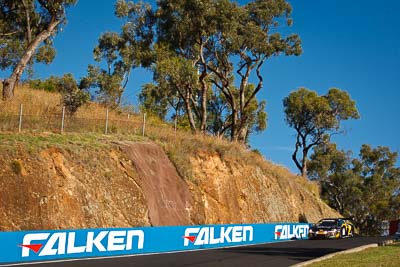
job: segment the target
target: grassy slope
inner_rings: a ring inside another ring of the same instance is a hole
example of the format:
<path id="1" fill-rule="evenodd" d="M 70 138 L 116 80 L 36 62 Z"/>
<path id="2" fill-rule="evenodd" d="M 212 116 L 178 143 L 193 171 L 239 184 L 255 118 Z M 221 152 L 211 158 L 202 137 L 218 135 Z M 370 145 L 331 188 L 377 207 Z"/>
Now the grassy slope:
<path id="1" fill-rule="evenodd" d="M 348 266 L 371 267 L 379 266 L 386 267 L 395 267 L 400 266 L 400 244 L 395 245 L 375 248 L 371 248 L 360 252 L 340 255 L 334 257 L 330 259 L 326 260 L 310 265 L 310 267 L 325 267 Z"/>

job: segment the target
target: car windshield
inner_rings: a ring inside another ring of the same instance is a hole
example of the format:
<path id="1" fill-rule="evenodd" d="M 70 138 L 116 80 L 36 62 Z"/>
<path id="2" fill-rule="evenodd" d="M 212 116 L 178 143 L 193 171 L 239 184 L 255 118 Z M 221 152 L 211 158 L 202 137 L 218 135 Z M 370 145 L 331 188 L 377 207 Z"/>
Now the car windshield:
<path id="1" fill-rule="evenodd" d="M 318 224 L 318 226 L 328 227 L 335 226 L 336 224 L 334 220 L 327 220 L 323 221 L 320 221 Z"/>

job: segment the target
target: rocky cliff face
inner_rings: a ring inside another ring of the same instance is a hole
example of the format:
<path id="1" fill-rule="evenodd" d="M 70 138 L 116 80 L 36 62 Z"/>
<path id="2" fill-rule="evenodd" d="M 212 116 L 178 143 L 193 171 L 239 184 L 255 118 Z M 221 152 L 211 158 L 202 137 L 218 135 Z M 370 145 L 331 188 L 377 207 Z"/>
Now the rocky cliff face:
<path id="1" fill-rule="evenodd" d="M 310 221 L 317 221 L 323 217 L 339 216 L 319 199 L 318 195 L 307 189 L 307 184 L 310 189 L 313 185 L 303 178 L 295 176 L 282 168 L 279 175 L 267 172 L 258 166 L 246 164 L 239 161 L 222 160 L 218 154 L 203 153 L 191 159 L 194 169 L 194 174 L 198 181 L 197 185 L 189 185 L 196 201 L 197 210 L 203 211 L 199 223 L 251 223 L 274 222 L 295 222 L 299 220 L 299 216 L 304 215 Z"/>
<path id="2" fill-rule="evenodd" d="M 6 146 L 0 145 L 0 217 L 0 231 L 44 229 L 59 229 L 144 226 L 153 225 L 174 225 L 228 223 L 253 223 L 287 221 L 297 221 L 302 212 L 312 222 L 324 217 L 338 216 L 318 198 L 318 194 L 307 188 L 313 188 L 310 183 L 283 170 L 280 175 L 268 173 L 265 169 L 236 160 L 222 159 L 218 154 L 211 152 L 204 152 L 190 158 L 193 179 L 179 176 L 174 165 L 158 145 L 143 142 L 129 143 L 114 142 L 100 147 L 69 145 L 60 146 L 51 144 L 37 150 L 28 148 L 32 145 L 21 142 Z"/>

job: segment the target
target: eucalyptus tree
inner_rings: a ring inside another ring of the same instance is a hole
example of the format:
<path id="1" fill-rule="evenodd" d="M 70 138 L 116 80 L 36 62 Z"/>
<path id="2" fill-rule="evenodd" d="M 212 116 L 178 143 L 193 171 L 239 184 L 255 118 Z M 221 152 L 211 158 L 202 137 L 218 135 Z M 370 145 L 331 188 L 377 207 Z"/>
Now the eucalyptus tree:
<path id="1" fill-rule="evenodd" d="M 295 149 L 292 155 L 292 159 L 303 176 L 307 176 L 307 161 L 309 152 L 312 148 L 329 140 L 330 134 L 339 133 L 341 120 L 356 119 L 360 117 L 354 101 L 350 97 L 347 92 L 334 88 L 330 89 L 326 95 L 320 96 L 314 91 L 309 90 L 305 88 L 301 88 L 293 92 L 287 97 L 283 101 L 286 122 L 291 127 L 295 129 L 296 135 Z"/>
<path id="2" fill-rule="evenodd" d="M 153 8 L 143 4 L 136 4 L 132 1 L 118 0 L 116 6 L 116 15 L 124 21 L 121 33 L 115 36 L 123 40 L 120 46 L 103 45 L 105 54 L 101 59 L 107 59 L 109 52 L 113 51 L 112 66 L 124 66 L 125 72 L 135 66 L 149 67 L 153 72 L 156 89 L 174 91 L 184 104 L 186 116 L 193 131 L 203 133 L 212 128 L 218 132 L 229 133 L 232 141 L 246 142 L 253 128 L 252 115 L 253 111 L 263 109 L 266 105 L 261 101 L 257 101 L 256 97 L 263 87 L 263 77 L 261 70 L 267 60 L 272 57 L 282 55 L 300 55 L 302 51 L 300 38 L 295 34 L 284 36 L 280 34 L 283 24 L 291 25 L 291 5 L 284 0 L 255 0 L 243 5 L 229 0 L 159 0 Z M 209 118 L 210 105 L 213 99 L 224 100 L 230 114 L 225 114 L 224 123 L 215 124 L 211 128 L 209 123 L 215 121 Z M 256 81 L 255 86 L 249 86 L 249 81 L 253 76 Z M 218 125 L 223 128 L 214 129 Z M 159 94 L 167 96 L 172 94 Z"/>
<path id="3" fill-rule="evenodd" d="M 75 4 L 76 0 L 60 0 L 56 1 L 50 0 L 0 0 L 0 68 L 4 70 L 7 69 L 12 69 L 10 77 L 3 81 L 3 99 L 7 100 L 13 97 L 15 87 L 18 83 L 27 65 L 34 61 L 38 62 L 51 63 L 55 56 L 55 52 L 51 37 L 62 29 L 62 25 L 66 23 L 66 9 L 71 5 Z"/>
<path id="4" fill-rule="evenodd" d="M 210 59 L 206 48 L 212 37 L 217 34 L 216 21 L 218 14 L 215 4 L 216 1 L 208 0 L 203 1 L 195 0 L 186 1 L 182 0 L 161 0 L 157 2 L 157 42 L 172 51 L 174 55 L 170 55 L 179 62 L 186 65 L 187 69 L 193 72 L 192 74 L 187 72 L 182 78 L 192 82 L 183 84 L 184 92 L 178 91 L 185 103 L 185 109 L 190 126 L 193 131 L 206 132 L 208 111 L 207 103 L 211 88 L 208 80 L 209 72 L 207 67 L 209 63 Z M 164 64 L 161 62 L 156 62 L 156 64 Z M 170 68 L 176 67 L 171 64 Z M 176 65 L 179 68 L 181 64 Z M 197 79 L 194 82 L 193 78 Z"/>
<path id="5" fill-rule="evenodd" d="M 221 94 L 229 107 L 229 124 L 220 123 L 221 128 L 218 132 L 229 132 L 231 141 L 245 142 L 250 131 L 252 117 L 248 115 L 256 97 L 263 86 L 263 78 L 261 74 L 261 68 L 270 57 L 277 56 L 281 54 L 292 55 L 301 55 L 301 39 L 294 34 L 283 38 L 278 31 L 282 20 L 291 26 L 291 5 L 284 0 L 264 1 L 254 1 L 242 6 L 237 3 L 227 0 L 211 1 L 188 1 L 176 0 L 172 1 L 159 1 L 159 41 L 166 43 L 178 55 L 192 62 L 198 71 L 201 105 L 201 131 L 205 130 L 207 119 L 207 97 L 211 95 L 208 91 L 212 88 L 215 95 Z M 249 94 L 249 78 L 254 72 L 258 82 Z M 235 81 L 238 77 L 240 86 L 235 86 Z M 261 101 L 259 109 L 265 106 Z"/>
<path id="6" fill-rule="evenodd" d="M 392 151 L 387 147 L 380 146 L 373 148 L 369 145 L 363 144 L 360 150 L 359 157 L 353 159 L 351 152 L 347 152 L 337 149 L 335 144 L 329 143 L 324 143 L 316 146 L 313 153 L 310 157 L 308 174 L 311 178 L 316 180 L 320 183 L 321 189 L 321 197 L 333 208 L 340 212 L 343 216 L 352 217 L 356 224 L 364 234 L 378 234 L 380 227 L 380 223 L 384 220 L 390 220 L 399 216 L 400 212 L 398 209 L 400 205 L 400 168 L 396 167 L 396 163 L 398 154 Z"/>
<path id="7" fill-rule="evenodd" d="M 131 70 L 140 66 L 148 67 L 152 61 L 153 54 L 152 51 L 154 15 L 151 6 L 142 2 L 137 3 L 121 1 L 117 1 L 115 7 L 115 15 L 124 22 L 120 33 L 114 32 L 106 32 L 99 37 L 98 43 L 93 52 L 95 61 L 103 64 L 88 66 L 87 75 L 83 80 L 81 87 L 98 89 L 96 92 L 99 96 L 100 102 L 111 108 L 116 108 L 121 102 L 121 98 L 130 78 Z"/>
<path id="8" fill-rule="evenodd" d="M 363 182 L 363 201 L 360 206 L 353 208 L 357 208 L 356 218 L 359 222 L 360 226 L 366 230 L 368 234 L 375 234 L 379 231 L 380 225 L 383 220 L 390 220 L 399 216 L 400 212 L 398 208 L 400 205 L 400 167 L 396 166 L 398 156 L 398 152 L 392 152 L 389 147 L 381 146 L 374 148 L 369 145 L 365 144 L 360 148 L 359 158 L 352 160 L 353 172 L 361 178 Z"/>
<path id="9" fill-rule="evenodd" d="M 358 209 L 362 207 L 363 195 L 363 183 L 362 178 L 355 173 L 352 168 L 352 155 L 351 151 L 338 150 L 336 144 L 327 142 L 316 145 L 310 157 L 308 171 L 309 178 L 319 182 L 321 189 L 321 197 L 333 208 L 345 217 L 352 217 L 358 215 Z M 354 203 L 358 203 L 357 207 L 355 207 Z"/>
<path id="10" fill-rule="evenodd" d="M 283 54 L 299 56 L 302 51 L 300 38 L 296 33 L 283 37 L 278 30 L 282 27 L 281 23 L 286 23 L 289 27 L 292 23 L 291 15 L 292 9 L 290 4 L 284 0 L 266 1 L 253 1 L 243 6 L 226 0 L 218 2 L 217 7 L 219 14 L 217 21 L 218 34 L 214 36 L 209 48 L 213 61 L 208 67 L 214 75 L 213 83 L 225 96 L 231 108 L 231 120 L 230 131 L 232 140 L 244 141 L 249 128 L 247 110 L 263 87 L 263 77 L 260 69 L 269 58 Z M 249 80 L 252 74 L 255 74 L 256 86 L 249 94 Z M 239 79 L 239 87 L 231 86 L 235 78 Z M 233 62 L 238 58 L 238 64 Z"/>

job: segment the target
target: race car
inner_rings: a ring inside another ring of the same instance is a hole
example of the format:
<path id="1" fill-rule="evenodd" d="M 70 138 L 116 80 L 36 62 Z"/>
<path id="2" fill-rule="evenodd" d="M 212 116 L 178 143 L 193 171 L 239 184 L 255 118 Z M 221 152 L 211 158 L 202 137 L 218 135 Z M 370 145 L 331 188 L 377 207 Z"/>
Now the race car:
<path id="1" fill-rule="evenodd" d="M 355 228 L 350 218 L 328 218 L 320 220 L 317 224 L 312 225 L 309 230 L 309 234 L 308 235 L 309 239 L 326 238 L 340 238 L 353 237 Z"/>

